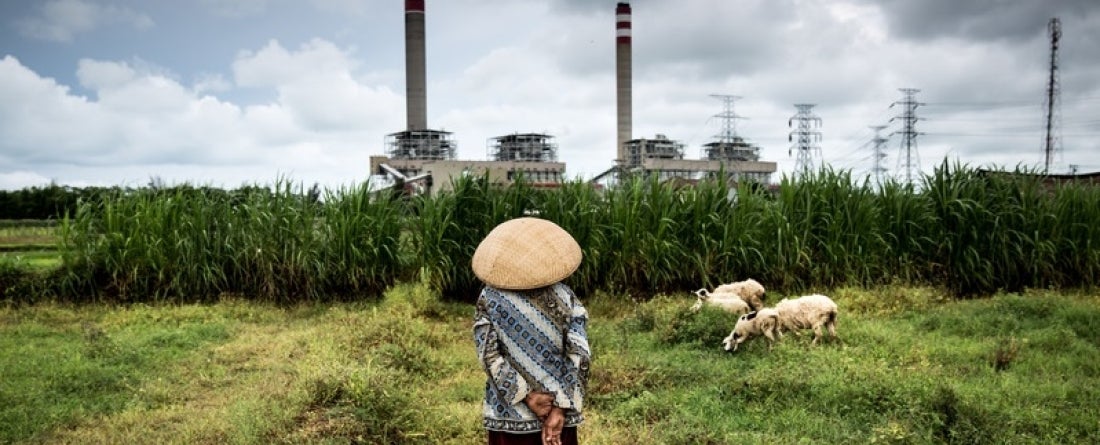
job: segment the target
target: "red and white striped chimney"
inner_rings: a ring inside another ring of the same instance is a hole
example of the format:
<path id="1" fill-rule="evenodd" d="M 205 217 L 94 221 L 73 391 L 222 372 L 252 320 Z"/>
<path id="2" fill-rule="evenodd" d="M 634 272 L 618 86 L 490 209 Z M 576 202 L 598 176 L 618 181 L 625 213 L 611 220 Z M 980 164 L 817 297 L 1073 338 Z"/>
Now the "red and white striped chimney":
<path id="1" fill-rule="evenodd" d="M 632 112 L 632 103 L 631 80 L 632 76 L 631 35 L 631 8 L 628 2 L 619 2 L 616 7 L 616 64 L 617 118 L 617 157 L 616 162 L 622 165 L 627 161 L 626 144 L 631 138 Z"/>
<path id="2" fill-rule="evenodd" d="M 405 26 L 406 86 L 407 130 L 411 131 L 427 129 L 426 116 L 426 84 L 425 43 L 425 0 L 405 0 Z"/>

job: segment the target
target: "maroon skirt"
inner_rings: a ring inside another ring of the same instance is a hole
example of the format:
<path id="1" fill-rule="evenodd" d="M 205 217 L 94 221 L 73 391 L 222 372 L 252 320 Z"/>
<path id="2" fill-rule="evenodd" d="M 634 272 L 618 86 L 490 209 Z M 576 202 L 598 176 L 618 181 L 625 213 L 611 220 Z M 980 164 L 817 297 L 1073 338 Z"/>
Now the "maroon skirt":
<path id="1" fill-rule="evenodd" d="M 488 433 L 488 445 L 542 445 L 542 439 L 541 432 L 529 433 L 509 433 L 489 430 Z M 561 434 L 561 441 L 562 445 L 578 445 L 576 427 L 565 427 Z"/>

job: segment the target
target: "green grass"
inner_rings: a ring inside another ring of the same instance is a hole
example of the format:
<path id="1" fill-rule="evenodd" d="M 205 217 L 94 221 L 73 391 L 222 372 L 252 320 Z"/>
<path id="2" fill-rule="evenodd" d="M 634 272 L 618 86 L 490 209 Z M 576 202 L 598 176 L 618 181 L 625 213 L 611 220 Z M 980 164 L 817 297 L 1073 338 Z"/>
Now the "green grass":
<path id="1" fill-rule="evenodd" d="M 1034 291 L 959 302 L 929 288 L 886 287 L 873 289 L 841 288 L 830 292 L 841 306 L 840 342 L 811 347 L 809 335 L 789 335 L 770 352 L 761 338 L 748 342 L 736 354 L 721 351 L 720 340 L 730 329 L 733 317 L 712 309 L 689 314 L 690 295 L 665 295 L 637 304 L 616 295 L 599 292 L 587 298 L 594 362 L 581 440 L 589 444 L 737 443 L 1089 443 L 1100 435 L 1100 295 Z M 478 417 L 485 378 L 476 363 L 469 333 L 472 308 L 466 303 L 445 302 L 423 285 L 398 285 L 373 303 L 307 303 L 290 307 L 227 299 L 204 305 L 36 305 L 0 309 L 0 443 L 434 443 L 476 444 L 485 441 Z"/>
<path id="2" fill-rule="evenodd" d="M 7 256 L 18 254 L 25 256 L 32 253 L 48 256 L 59 257 L 56 251 L 58 243 L 57 229 L 53 226 L 43 226 L 47 221 L 9 221 L 8 224 L 0 225 L 0 255 Z"/>
<path id="3" fill-rule="evenodd" d="M 4 351 L 0 359 L 0 368 L 5 369 L 5 377 L 0 383 L 0 424 L 4 425 L 0 441 L 9 441 L 34 437 L 50 427 L 69 425 L 82 418 L 106 415 L 123 410 L 140 400 L 137 393 L 143 380 L 176 364 L 181 356 L 204 345 L 225 340 L 229 335 L 226 324 L 212 320 L 199 308 L 186 311 L 169 311 L 137 307 L 129 309 L 112 309 L 88 306 L 79 308 L 44 306 L 31 309 L 3 311 L 0 325 L 0 350 Z"/>
<path id="4" fill-rule="evenodd" d="M 37 270 L 53 269 L 61 265 L 61 257 L 57 250 L 58 241 L 57 228 L 51 221 L 39 220 L 20 221 L 16 220 L 0 220 L 0 263 L 5 263 L 9 267 L 14 267 Z"/>
<path id="5" fill-rule="evenodd" d="M 59 255 L 56 251 L 40 250 L 21 250 L 17 251 L 0 251 L 0 261 L 5 261 L 20 266 L 24 266 L 28 268 L 42 270 L 55 268 L 59 266 L 61 260 Z"/>

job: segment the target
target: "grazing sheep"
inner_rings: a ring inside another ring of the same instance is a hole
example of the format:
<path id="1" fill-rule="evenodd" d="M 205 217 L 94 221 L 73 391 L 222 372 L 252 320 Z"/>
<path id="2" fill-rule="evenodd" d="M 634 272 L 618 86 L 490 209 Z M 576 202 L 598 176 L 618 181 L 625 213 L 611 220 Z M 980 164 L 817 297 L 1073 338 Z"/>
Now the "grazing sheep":
<path id="1" fill-rule="evenodd" d="M 837 306 L 833 300 L 826 296 L 818 294 L 814 294 L 792 299 L 783 299 L 773 308 L 779 313 L 780 331 L 796 332 L 801 329 L 814 329 L 814 338 L 811 344 L 817 344 L 822 335 L 822 327 L 825 327 L 832 338 L 838 338 L 836 332 Z"/>
<path id="2" fill-rule="evenodd" d="M 740 315 L 750 312 L 750 306 L 737 295 L 728 293 L 711 293 L 705 289 L 700 289 L 695 292 L 697 299 L 695 303 L 691 308 L 691 312 L 697 312 L 705 305 L 714 306 L 722 309 L 728 312 Z"/>
<path id="3" fill-rule="evenodd" d="M 779 327 L 779 313 L 773 308 L 764 308 L 759 311 L 753 312 L 740 316 L 733 330 L 723 341 L 723 346 L 726 351 L 736 351 L 740 344 L 757 336 L 764 335 L 768 341 L 768 347 L 770 351 L 773 345 L 782 336 Z"/>
<path id="4" fill-rule="evenodd" d="M 747 280 L 719 285 L 713 292 L 714 294 L 723 293 L 732 293 L 737 295 L 748 304 L 753 311 L 758 311 L 764 307 L 764 302 L 766 298 L 765 288 L 760 283 L 753 279 L 747 279 Z"/>

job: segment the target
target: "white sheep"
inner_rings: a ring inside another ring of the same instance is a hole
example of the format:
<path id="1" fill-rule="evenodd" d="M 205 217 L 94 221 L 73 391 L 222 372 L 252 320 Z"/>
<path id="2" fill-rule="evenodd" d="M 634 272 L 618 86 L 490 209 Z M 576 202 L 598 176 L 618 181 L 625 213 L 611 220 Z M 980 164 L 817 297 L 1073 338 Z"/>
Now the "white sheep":
<path id="1" fill-rule="evenodd" d="M 826 296 L 818 294 L 814 294 L 792 299 L 783 299 L 774 308 L 779 313 L 780 331 L 796 332 L 802 329 L 814 329 L 814 338 L 811 344 L 817 344 L 822 335 L 822 327 L 825 327 L 832 338 L 836 339 L 837 305 L 833 300 Z"/>
<path id="2" fill-rule="evenodd" d="M 768 350 L 782 337 L 779 328 L 779 313 L 773 308 L 764 308 L 759 311 L 753 312 L 740 316 L 733 330 L 723 341 L 723 346 L 726 351 L 736 351 L 740 344 L 755 337 L 762 335 L 768 340 Z"/>
<path id="3" fill-rule="evenodd" d="M 764 302 L 766 298 L 766 293 L 765 289 L 760 283 L 751 278 L 746 280 L 732 283 L 722 284 L 715 288 L 713 294 L 724 293 L 730 293 L 738 295 L 742 300 L 746 302 L 753 311 L 758 311 L 764 307 Z"/>
<path id="4" fill-rule="evenodd" d="M 691 308 L 691 312 L 698 312 L 705 305 L 717 307 L 722 309 L 728 312 L 740 315 L 751 311 L 750 306 L 737 295 L 729 293 L 711 293 L 705 289 L 700 289 L 695 292 L 697 299 L 695 303 Z"/>

